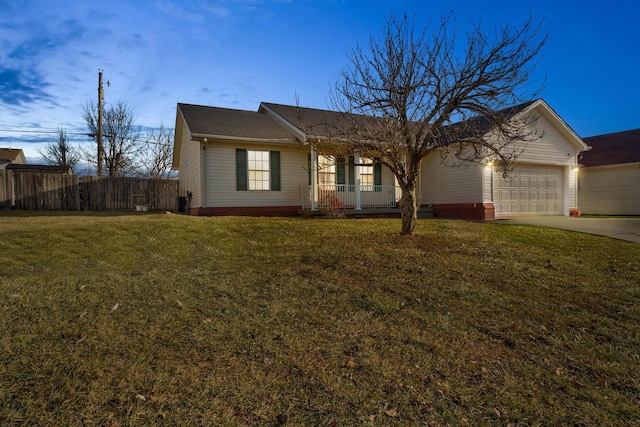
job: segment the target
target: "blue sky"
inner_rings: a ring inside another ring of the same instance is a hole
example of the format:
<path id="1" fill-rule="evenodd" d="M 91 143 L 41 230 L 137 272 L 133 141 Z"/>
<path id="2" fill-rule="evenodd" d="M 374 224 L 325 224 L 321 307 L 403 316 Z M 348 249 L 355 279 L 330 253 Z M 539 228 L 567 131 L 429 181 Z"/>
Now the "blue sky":
<path id="1" fill-rule="evenodd" d="M 90 1 L 0 0 L 0 146 L 23 149 L 32 162 L 39 156 L 36 150 L 56 138 L 48 132 L 63 126 L 75 144 L 91 144 L 88 138 L 74 133 L 87 133 L 82 114 L 84 104 L 97 98 L 98 69 L 104 70 L 106 102 L 126 101 L 135 111 L 139 125 L 173 127 L 177 102 L 256 110 L 260 101 L 295 104 L 297 94 L 303 107 L 327 108 L 329 87 L 348 64 L 347 56 L 358 43 L 366 47 L 370 36 L 379 36 L 390 12 L 413 15 L 420 26 L 452 10 L 459 23 L 482 21 L 484 26 L 507 23 L 517 26 L 526 21 L 530 12 L 537 18 L 544 18 L 543 29 L 550 34 L 535 76 L 547 79 L 542 97 L 582 137 L 640 128 L 640 51 L 639 2 L 632 0 L 589 1 L 539 0 L 535 1 L 415 0 L 225 0 Z"/>

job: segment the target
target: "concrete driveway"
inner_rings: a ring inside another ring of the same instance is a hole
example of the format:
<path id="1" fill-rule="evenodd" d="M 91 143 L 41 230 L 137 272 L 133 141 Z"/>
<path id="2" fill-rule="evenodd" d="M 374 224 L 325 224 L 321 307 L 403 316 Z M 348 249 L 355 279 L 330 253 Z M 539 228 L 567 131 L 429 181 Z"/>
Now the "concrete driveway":
<path id="1" fill-rule="evenodd" d="M 552 216 L 532 216 L 528 217 L 517 217 L 506 219 L 495 220 L 495 223 L 502 224 L 533 225 L 554 228 L 610 237 L 640 243 L 640 217 L 628 218 L 603 218 Z"/>

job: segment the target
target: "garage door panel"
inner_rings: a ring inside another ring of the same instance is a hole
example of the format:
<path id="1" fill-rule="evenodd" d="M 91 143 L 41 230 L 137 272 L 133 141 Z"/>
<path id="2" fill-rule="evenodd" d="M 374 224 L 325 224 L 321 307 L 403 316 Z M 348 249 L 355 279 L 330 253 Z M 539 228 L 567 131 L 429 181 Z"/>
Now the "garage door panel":
<path id="1" fill-rule="evenodd" d="M 561 215 L 563 211 L 563 167 L 519 165 L 515 167 L 511 177 L 505 180 L 499 173 L 494 173 L 494 205 L 497 216 L 535 215 Z"/>

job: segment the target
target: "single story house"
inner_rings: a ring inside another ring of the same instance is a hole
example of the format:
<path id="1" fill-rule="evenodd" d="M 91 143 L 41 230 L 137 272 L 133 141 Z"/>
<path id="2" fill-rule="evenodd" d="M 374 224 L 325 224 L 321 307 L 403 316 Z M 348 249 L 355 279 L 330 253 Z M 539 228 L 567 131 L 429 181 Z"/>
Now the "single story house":
<path id="1" fill-rule="evenodd" d="M 26 159 L 22 150 L 23 149 L 0 148 L 0 170 L 5 169 L 8 164 L 27 164 Z"/>
<path id="2" fill-rule="evenodd" d="M 367 213 L 398 213 L 397 204 L 401 193 L 390 170 L 371 159 L 360 159 L 357 153 L 337 161 L 319 155 L 310 141 L 320 137 L 321 127 L 301 127 L 299 118 L 303 117 L 309 123 L 321 123 L 320 119 L 336 112 L 262 102 L 257 111 L 237 110 L 181 103 L 177 105 L 173 164 L 171 169 L 178 170 L 181 194 L 190 197 L 191 214 L 200 215 L 297 215 L 306 211 L 341 209 Z M 535 130 L 540 138 L 518 145 L 523 150 L 511 175 L 503 179 L 499 166 L 489 160 L 483 165 L 455 168 L 443 166 L 439 153 L 432 153 L 423 160 L 419 197 L 422 206 L 429 206 L 436 216 L 456 218 L 491 219 L 522 215 L 568 215 L 578 208 L 577 173 L 578 155 L 589 148 L 543 99 L 512 108 L 515 121 L 519 115 L 532 114 L 538 117 Z"/>
<path id="3" fill-rule="evenodd" d="M 586 214 L 605 215 L 640 215 L 640 129 L 631 130 L 584 138 L 584 142 L 592 147 L 589 151 L 582 153 L 580 158 L 579 187 L 580 207 L 582 212 Z"/>

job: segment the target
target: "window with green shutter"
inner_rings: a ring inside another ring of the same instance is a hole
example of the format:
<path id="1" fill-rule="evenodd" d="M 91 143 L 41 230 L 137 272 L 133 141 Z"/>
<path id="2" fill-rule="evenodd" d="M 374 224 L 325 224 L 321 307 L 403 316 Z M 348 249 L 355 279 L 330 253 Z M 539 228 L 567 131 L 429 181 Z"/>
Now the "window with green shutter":
<path id="1" fill-rule="evenodd" d="M 247 178 L 248 174 L 247 167 L 247 149 L 236 149 L 236 191 L 248 191 L 248 185 Z"/>
<path id="2" fill-rule="evenodd" d="M 337 191 L 341 192 L 345 192 L 346 176 L 345 163 L 343 157 L 339 157 L 337 160 L 336 171 L 336 177 Z"/>
<path id="3" fill-rule="evenodd" d="M 352 192 L 354 191 L 355 181 L 355 164 L 354 157 L 349 155 L 348 160 L 349 180 L 349 191 Z"/>
<path id="4" fill-rule="evenodd" d="M 236 149 L 236 191 L 261 190 L 281 191 L 281 172 L 280 151 L 262 151 L 256 150 Z"/>
<path id="5" fill-rule="evenodd" d="M 379 158 L 375 158 L 374 160 L 373 173 L 374 187 L 376 192 L 381 192 L 382 188 L 381 189 L 382 183 L 382 166 L 381 162 Z"/>
<path id="6" fill-rule="evenodd" d="M 280 170 L 280 151 L 270 151 L 270 165 L 271 191 L 281 191 Z"/>

